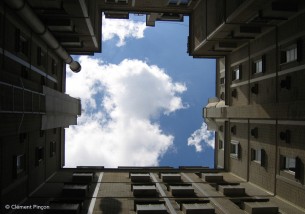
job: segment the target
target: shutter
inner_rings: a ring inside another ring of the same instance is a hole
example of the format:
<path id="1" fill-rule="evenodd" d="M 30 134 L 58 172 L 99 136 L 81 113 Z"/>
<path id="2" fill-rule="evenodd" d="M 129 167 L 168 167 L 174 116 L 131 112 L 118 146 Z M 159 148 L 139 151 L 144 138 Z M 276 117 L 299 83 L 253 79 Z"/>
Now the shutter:
<path id="1" fill-rule="evenodd" d="M 300 38 L 297 42 L 297 61 L 300 62 L 302 60 L 303 56 L 302 57 L 303 53 L 303 50 L 302 49 L 303 43 L 301 39 Z"/>
<path id="2" fill-rule="evenodd" d="M 301 167 L 302 163 L 300 158 L 298 157 L 296 157 L 295 170 L 295 179 L 296 179 L 300 180 L 301 176 L 301 170 L 302 172 Z"/>
<path id="3" fill-rule="evenodd" d="M 261 149 L 261 165 L 262 167 L 266 167 L 266 153 L 264 149 Z"/>
<path id="4" fill-rule="evenodd" d="M 266 73 L 266 55 L 263 55 L 262 58 L 262 73 Z"/>

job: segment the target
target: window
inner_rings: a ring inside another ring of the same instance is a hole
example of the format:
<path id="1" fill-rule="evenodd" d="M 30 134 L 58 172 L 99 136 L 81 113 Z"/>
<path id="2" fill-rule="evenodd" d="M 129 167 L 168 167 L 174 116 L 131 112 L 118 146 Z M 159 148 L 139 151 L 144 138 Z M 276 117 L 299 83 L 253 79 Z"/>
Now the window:
<path id="1" fill-rule="evenodd" d="M 14 156 L 14 168 L 15 166 L 14 173 L 14 177 L 17 178 L 25 171 L 25 156 L 23 153 L 22 155 Z"/>
<path id="2" fill-rule="evenodd" d="M 45 62 L 45 54 L 40 46 L 39 48 L 38 46 L 37 51 L 37 65 L 40 66 L 44 66 Z"/>
<path id="3" fill-rule="evenodd" d="M 223 142 L 224 141 L 220 140 L 218 142 L 218 146 L 219 150 L 223 150 L 224 149 Z"/>
<path id="4" fill-rule="evenodd" d="M 50 157 L 53 157 L 55 155 L 56 151 L 56 141 L 51 141 L 50 144 Z"/>
<path id="5" fill-rule="evenodd" d="M 281 164 L 281 170 L 289 174 L 294 176 L 295 179 L 300 179 L 301 177 L 301 169 L 303 164 L 300 158 L 299 157 L 283 156 L 281 154 L 280 158 Z"/>
<path id="6" fill-rule="evenodd" d="M 41 85 L 46 85 L 46 81 L 45 76 L 41 76 Z"/>
<path id="7" fill-rule="evenodd" d="M 280 54 L 281 59 L 280 60 L 281 64 L 296 61 L 298 60 L 298 51 L 297 44 L 294 44 L 286 48 L 280 52 L 281 56 Z"/>
<path id="8" fill-rule="evenodd" d="M 259 92 L 259 87 L 258 83 L 255 83 L 251 88 L 251 92 L 252 94 L 256 94 L 256 96 Z"/>
<path id="9" fill-rule="evenodd" d="M 286 170 L 293 174 L 295 174 L 296 168 L 296 159 L 291 157 L 284 157 L 285 160 L 284 165 L 285 163 L 284 168 L 284 170 Z"/>
<path id="10" fill-rule="evenodd" d="M 16 52 L 19 52 L 26 56 L 28 56 L 29 52 L 29 43 L 26 37 L 20 30 L 21 29 L 17 29 L 15 33 L 15 48 Z"/>
<path id="11" fill-rule="evenodd" d="M 280 63 L 282 64 L 296 61 L 300 62 L 302 59 L 302 51 L 303 41 L 300 39 L 295 42 L 295 43 L 281 49 L 280 56 Z"/>
<path id="12" fill-rule="evenodd" d="M 240 80 L 241 78 L 241 72 L 240 68 L 237 68 L 233 70 L 232 75 L 232 81 L 236 80 Z"/>
<path id="13" fill-rule="evenodd" d="M 251 136 L 255 137 L 253 138 L 258 138 L 258 128 L 256 127 L 252 129 L 251 130 Z"/>
<path id="14" fill-rule="evenodd" d="M 251 161 L 252 161 L 259 163 L 261 166 L 265 167 L 266 165 L 266 153 L 264 149 L 251 149 Z"/>
<path id="15" fill-rule="evenodd" d="M 56 60 L 52 59 L 51 66 L 51 70 L 52 74 L 57 75 L 57 64 Z"/>
<path id="16" fill-rule="evenodd" d="M 21 77 L 25 79 L 28 79 L 29 77 L 29 68 L 24 66 L 22 66 L 21 71 Z"/>
<path id="17" fill-rule="evenodd" d="M 20 143 L 24 143 L 25 142 L 27 138 L 27 134 L 26 133 L 22 133 L 18 135 L 20 136 L 19 137 Z"/>
<path id="18" fill-rule="evenodd" d="M 45 133 L 45 131 L 44 130 L 40 130 L 40 137 L 43 137 Z"/>
<path id="19" fill-rule="evenodd" d="M 254 62 L 254 73 L 262 73 L 263 69 L 262 62 L 261 58 L 260 60 Z"/>
<path id="20" fill-rule="evenodd" d="M 231 133 L 234 135 L 236 135 L 236 126 L 235 125 L 231 127 Z"/>
<path id="21" fill-rule="evenodd" d="M 266 71 L 266 56 L 264 55 L 259 59 L 257 60 L 252 63 L 252 74 L 265 73 Z"/>
<path id="22" fill-rule="evenodd" d="M 240 158 L 240 146 L 238 141 L 232 140 L 231 141 L 230 156 L 234 158 Z"/>
<path id="23" fill-rule="evenodd" d="M 223 77 L 221 78 L 220 79 L 220 85 L 224 85 L 225 83 L 225 78 Z"/>
<path id="24" fill-rule="evenodd" d="M 36 149 L 35 158 L 36 162 L 36 166 L 39 166 L 42 162 L 44 158 L 44 148 L 42 147 L 37 147 Z"/>
<path id="25" fill-rule="evenodd" d="M 289 144 L 290 142 L 291 134 L 290 130 L 288 130 L 280 132 L 280 138 L 282 141 L 286 141 L 284 142 Z"/>

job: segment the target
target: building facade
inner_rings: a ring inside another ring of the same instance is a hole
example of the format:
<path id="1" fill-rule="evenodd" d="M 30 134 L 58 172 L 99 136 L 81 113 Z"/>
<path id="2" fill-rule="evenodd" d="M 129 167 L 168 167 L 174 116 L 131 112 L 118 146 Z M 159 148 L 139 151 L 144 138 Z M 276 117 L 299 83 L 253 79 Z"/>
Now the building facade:
<path id="1" fill-rule="evenodd" d="M 225 51 L 227 55 L 217 58 L 216 91 L 216 97 L 209 100 L 209 104 L 204 108 L 203 114 L 208 125 L 211 129 L 216 131 L 215 152 L 215 167 L 224 169 L 266 190 L 280 198 L 284 199 L 304 209 L 304 200 L 305 196 L 304 181 L 305 174 L 304 167 L 305 159 L 304 134 L 305 126 L 304 97 L 305 93 L 302 82 L 304 78 L 304 42 L 305 30 L 302 23 L 305 15 L 303 1 L 265 1 L 261 3 L 257 1 L 245 1 L 241 4 L 242 8 L 235 10 L 226 17 L 224 22 L 215 22 L 210 24 L 217 27 L 212 29 L 198 46 L 198 53 L 202 48 L 202 53 L 213 56 Z M 209 14 L 206 29 L 209 29 Z M 202 8 L 207 6 L 202 3 Z M 212 47 L 207 49 L 203 47 Z"/>
<path id="2" fill-rule="evenodd" d="M 305 31 L 304 26 L 305 2 L 295 0 L 142 0 L 68 0 L 36 1 L 9 0 L 0 2 L 0 165 L 1 213 L 218 213 L 305 213 L 304 165 L 305 161 L 305 127 L 304 48 Z M 176 169 L 169 167 L 120 167 L 116 169 L 108 169 L 101 167 L 82 167 L 75 169 L 64 169 L 64 129 L 77 123 L 77 116 L 81 114 L 80 100 L 65 94 L 66 63 L 77 73 L 82 68 L 69 54 L 93 54 L 101 51 L 101 13 L 107 18 L 128 18 L 130 13 L 146 15 L 146 26 L 154 26 L 156 21 L 182 21 L 184 16 L 190 16 L 190 31 L 187 46 L 188 55 L 198 58 L 216 58 L 216 95 L 202 111 L 209 128 L 215 131 L 215 169 L 200 167 L 181 167 Z"/>

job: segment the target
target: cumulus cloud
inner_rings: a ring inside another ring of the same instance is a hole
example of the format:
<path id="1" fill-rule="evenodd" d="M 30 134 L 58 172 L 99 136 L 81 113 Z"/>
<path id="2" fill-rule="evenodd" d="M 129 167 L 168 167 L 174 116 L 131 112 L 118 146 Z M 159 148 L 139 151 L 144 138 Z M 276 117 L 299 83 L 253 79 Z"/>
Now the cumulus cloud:
<path id="1" fill-rule="evenodd" d="M 125 45 L 125 42 L 126 38 L 134 38 L 139 39 L 144 37 L 144 32 L 146 28 L 146 24 L 145 22 L 129 20 L 125 19 L 106 19 L 104 15 L 102 17 L 102 40 L 105 41 L 112 39 L 116 37 L 120 38 L 116 45 L 119 47 Z"/>
<path id="2" fill-rule="evenodd" d="M 214 149 L 215 141 L 214 132 L 209 131 L 207 130 L 207 126 L 204 122 L 201 127 L 192 133 L 192 134 L 188 139 L 188 146 L 195 146 L 196 152 L 201 152 L 204 146 L 205 147 L 210 147 Z"/>
<path id="3" fill-rule="evenodd" d="M 79 126 L 71 126 L 66 131 L 66 166 L 73 167 L 79 165 L 102 165 L 108 167 L 113 167 L 126 165 L 139 166 L 154 166 L 158 165 L 160 159 L 169 149 L 173 147 L 174 136 L 169 134 L 165 134 L 157 123 L 151 121 L 162 114 L 169 114 L 180 109 L 185 108 L 179 95 L 188 89 L 184 84 L 175 82 L 160 68 L 154 65 L 149 65 L 145 62 L 138 60 L 125 59 L 120 64 L 107 64 L 99 60 L 88 57 L 81 57 L 82 71 L 77 74 L 67 73 L 67 93 L 72 96 L 81 98 L 84 111 L 78 121 Z"/>

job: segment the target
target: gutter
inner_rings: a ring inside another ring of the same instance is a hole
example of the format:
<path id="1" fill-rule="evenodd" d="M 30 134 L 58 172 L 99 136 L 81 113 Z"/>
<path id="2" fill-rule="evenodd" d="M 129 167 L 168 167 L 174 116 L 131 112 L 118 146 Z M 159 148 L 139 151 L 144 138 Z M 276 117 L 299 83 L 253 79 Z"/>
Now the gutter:
<path id="1" fill-rule="evenodd" d="M 58 56 L 63 59 L 66 63 L 70 65 L 70 69 L 74 72 L 77 73 L 81 70 L 81 66 L 78 62 L 73 60 L 73 59 L 67 52 L 59 43 L 56 39 L 47 28 L 40 20 L 30 7 L 25 1 L 26 0 L 5 0 L 6 3 L 11 9 L 15 10 L 18 14 L 33 31 L 40 36 L 43 41 L 55 52 L 56 52 Z"/>

